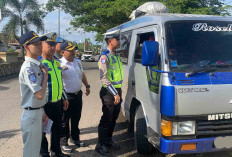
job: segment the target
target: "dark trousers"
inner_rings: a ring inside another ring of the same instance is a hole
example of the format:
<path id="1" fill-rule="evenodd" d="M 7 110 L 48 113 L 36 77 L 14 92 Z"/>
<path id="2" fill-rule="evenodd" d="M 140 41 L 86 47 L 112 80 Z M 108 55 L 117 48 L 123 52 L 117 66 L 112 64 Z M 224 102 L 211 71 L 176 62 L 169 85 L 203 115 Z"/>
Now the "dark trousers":
<path id="1" fill-rule="evenodd" d="M 49 118 L 53 121 L 53 124 L 51 130 L 51 151 L 56 152 L 54 153 L 59 154 L 61 153 L 60 144 L 60 138 L 62 126 L 62 114 L 63 106 L 61 102 L 62 101 L 59 101 L 55 103 L 47 103 L 44 107 L 45 112 Z M 43 133 L 42 138 L 41 150 L 41 154 L 47 154 L 48 152 L 48 143 L 47 139 L 45 135 L 45 133 Z"/>
<path id="2" fill-rule="evenodd" d="M 81 91 L 79 91 L 77 95 L 68 93 L 67 94 L 69 101 L 69 109 L 68 107 L 67 111 L 63 111 L 62 124 L 62 130 L 61 141 L 61 145 L 67 145 L 68 140 L 70 135 L 69 121 L 71 118 L 71 136 L 73 140 L 79 140 L 80 133 L 79 126 L 79 122 L 81 117 L 82 107 L 82 98 L 83 92 Z"/>
<path id="3" fill-rule="evenodd" d="M 100 97 L 102 101 L 102 110 L 103 114 L 100 120 L 99 127 L 101 127 L 107 129 L 108 129 L 107 136 L 107 137 L 111 138 L 113 134 L 114 129 L 116 122 L 117 119 L 120 112 L 122 99 L 119 101 L 121 102 L 117 105 L 114 104 L 114 97 L 106 88 L 102 87 L 100 91 Z M 118 92 L 121 99 L 121 92 L 121 88 L 118 88 L 116 89 Z"/>

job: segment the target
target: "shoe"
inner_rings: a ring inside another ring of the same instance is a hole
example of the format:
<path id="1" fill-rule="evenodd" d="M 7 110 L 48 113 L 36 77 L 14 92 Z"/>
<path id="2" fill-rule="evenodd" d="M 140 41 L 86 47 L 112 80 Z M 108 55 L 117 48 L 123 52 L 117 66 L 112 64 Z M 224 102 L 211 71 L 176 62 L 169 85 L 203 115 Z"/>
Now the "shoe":
<path id="1" fill-rule="evenodd" d="M 50 155 L 48 154 L 41 154 L 42 157 L 50 157 Z"/>
<path id="2" fill-rule="evenodd" d="M 62 153 L 58 154 L 52 153 L 51 157 L 70 157 L 72 156 L 68 155 Z"/>
<path id="3" fill-rule="evenodd" d="M 114 142 L 111 138 L 109 138 L 105 141 L 105 145 L 112 148 L 113 149 L 115 149 L 118 150 L 122 148 Z"/>
<path id="4" fill-rule="evenodd" d="M 74 144 L 78 147 L 86 147 L 86 144 L 83 142 L 79 140 L 70 140 L 70 142 Z"/>
<path id="5" fill-rule="evenodd" d="M 106 147 L 105 146 L 105 145 L 96 144 L 98 145 L 96 146 L 95 151 L 104 156 L 110 156 L 110 154 Z"/>
<path id="6" fill-rule="evenodd" d="M 73 148 L 72 148 L 68 145 L 64 145 L 66 146 L 61 146 L 62 151 L 69 153 L 73 152 Z"/>

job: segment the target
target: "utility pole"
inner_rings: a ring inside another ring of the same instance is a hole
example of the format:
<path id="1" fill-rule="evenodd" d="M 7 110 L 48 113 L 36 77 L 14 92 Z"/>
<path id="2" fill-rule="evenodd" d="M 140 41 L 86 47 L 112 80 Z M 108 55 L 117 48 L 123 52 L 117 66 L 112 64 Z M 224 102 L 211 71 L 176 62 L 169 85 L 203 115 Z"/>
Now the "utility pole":
<path id="1" fill-rule="evenodd" d="M 58 8 L 58 37 L 60 37 L 60 5 Z"/>
<path id="2" fill-rule="evenodd" d="M 0 23 L 2 19 L 2 12 L 0 7 Z"/>

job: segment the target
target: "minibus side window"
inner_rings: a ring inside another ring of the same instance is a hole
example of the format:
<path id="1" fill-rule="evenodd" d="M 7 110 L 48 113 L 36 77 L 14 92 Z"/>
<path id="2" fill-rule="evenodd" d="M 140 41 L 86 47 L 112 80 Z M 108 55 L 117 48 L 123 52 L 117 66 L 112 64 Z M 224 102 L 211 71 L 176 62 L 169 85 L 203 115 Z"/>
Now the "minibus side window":
<path id="1" fill-rule="evenodd" d="M 137 41 L 136 45 L 134 61 L 141 64 L 142 60 L 142 54 L 143 42 L 146 41 L 155 41 L 155 37 L 154 32 L 147 32 L 149 33 L 138 34 L 137 37 Z M 160 77 L 160 73 L 159 73 L 152 71 L 147 67 L 146 68 L 146 72 L 147 76 L 148 86 L 150 91 L 155 93 L 157 94 L 159 93 Z M 160 61 L 158 66 L 154 66 L 152 67 L 153 69 L 160 70 Z"/>
<path id="2" fill-rule="evenodd" d="M 142 62 L 141 58 L 142 60 L 142 52 L 143 42 L 146 41 L 155 41 L 155 39 L 154 32 L 147 32 L 149 33 L 138 34 L 137 37 L 137 41 L 136 45 L 135 54 L 134 60 L 136 63 L 140 63 Z"/>
<path id="3" fill-rule="evenodd" d="M 118 55 L 119 55 L 121 60 L 123 64 L 128 64 L 129 49 L 131 40 L 132 32 L 133 31 L 127 31 L 129 32 L 124 32 L 120 33 L 120 47 L 117 51 Z"/>

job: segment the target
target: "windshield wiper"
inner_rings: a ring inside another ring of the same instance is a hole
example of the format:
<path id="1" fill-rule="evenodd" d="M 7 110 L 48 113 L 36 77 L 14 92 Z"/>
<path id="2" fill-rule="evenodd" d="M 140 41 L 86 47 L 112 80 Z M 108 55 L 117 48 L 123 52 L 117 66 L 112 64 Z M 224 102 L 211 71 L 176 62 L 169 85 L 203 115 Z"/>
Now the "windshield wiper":
<path id="1" fill-rule="evenodd" d="M 218 70 L 218 68 L 212 67 L 205 67 L 207 68 L 203 68 L 190 72 L 191 73 L 186 73 L 186 76 L 189 77 L 197 73 L 208 72 L 213 72 L 217 70 Z"/>

